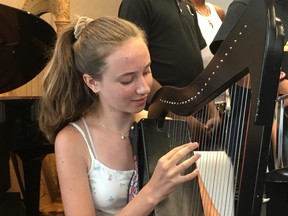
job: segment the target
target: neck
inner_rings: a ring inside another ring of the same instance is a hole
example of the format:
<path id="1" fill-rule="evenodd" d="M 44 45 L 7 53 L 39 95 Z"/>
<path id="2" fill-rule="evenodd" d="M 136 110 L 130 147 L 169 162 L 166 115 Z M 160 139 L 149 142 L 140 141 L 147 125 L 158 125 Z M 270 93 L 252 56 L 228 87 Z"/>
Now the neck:
<path id="1" fill-rule="evenodd" d="M 194 6 L 196 8 L 201 8 L 205 7 L 205 0 L 190 0 L 190 1 Z"/>
<path id="2" fill-rule="evenodd" d="M 95 111 L 92 115 L 96 122 L 100 120 L 105 126 L 110 128 L 113 130 L 119 131 L 127 128 L 130 127 L 135 118 L 135 114 L 131 113 L 121 112 L 117 110 L 111 110 L 111 108 L 99 103 L 98 106 Z"/>
<path id="3" fill-rule="evenodd" d="M 129 116 L 125 117 L 126 116 L 120 117 L 113 117 L 115 118 L 108 116 L 98 115 L 96 118 L 97 123 L 98 121 L 102 123 L 105 127 L 110 129 L 113 131 L 117 131 L 122 132 L 128 130 L 131 126 L 134 121 L 135 118 L 133 114 L 133 116 Z"/>
<path id="4" fill-rule="evenodd" d="M 121 116 L 115 117 L 115 114 L 114 117 L 96 114 L 93 121 L 93 124 L 97 124 L 105 133 L 108 133 L 112 135 L 110 136 L 117 136 L 120 138 L 118 139 L 126 140 L 127 137 L 129 137 L 129 132 L 131 128 L 132 124 L 134 120 L 134 115 L 128 115 L 125 117 L 127 115 Z"/>
<path id="5" fill-rule="evenodd" d="M 205 1 L 201 2 L 197 2 L 196 4 L 193 4 L 195 9 L 200 15 L 204 16 L 208 16 L 210 15 L 210 11 L 209 7 L 205 4 Z"/>

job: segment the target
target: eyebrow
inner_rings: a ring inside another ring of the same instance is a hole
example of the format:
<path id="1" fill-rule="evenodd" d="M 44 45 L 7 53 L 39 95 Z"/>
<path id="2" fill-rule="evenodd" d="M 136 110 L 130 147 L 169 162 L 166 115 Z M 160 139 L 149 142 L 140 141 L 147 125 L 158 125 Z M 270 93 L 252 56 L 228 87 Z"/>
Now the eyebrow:
<path id="1" fill-rule="evenodd" d="M 128 76 L 135 73 L 136 72 L 138 71 L 132 71 L 130 72 L 124 73 L 119 76 Z M 143 71 L 150 67 L 151 65 L 151 61 L 145 66 Z"/>

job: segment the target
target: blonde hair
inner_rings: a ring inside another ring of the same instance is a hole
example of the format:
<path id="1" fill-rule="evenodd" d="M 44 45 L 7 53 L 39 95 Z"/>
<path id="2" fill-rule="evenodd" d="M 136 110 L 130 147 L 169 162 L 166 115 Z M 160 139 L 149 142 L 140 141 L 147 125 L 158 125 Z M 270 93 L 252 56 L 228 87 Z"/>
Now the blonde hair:
<path id="1" fill-rule="evenodd" d="M 129 39 L 135 37 L 141 37 L 146 42 L 145 33 L 133 24 L 120 18 L 114 17 L 103 17 L 93 20 L 86 17 L 80 17 L 77 21 L 63 29 L 56 42 L 52 58 L 47 67 L 47 72 L 43 82 L 43 93 L 40 101 L 39 126 L 50 142 L 54 142 L 57 133 L 70 122 L 75 121 L 92 108 L 97 106 L 98 98 L 96 94 L 90 90 L 84 82 L 82 77 L 85 72 L 95 79 L 100 80 L 105 69 L 106 64 L 105 59 L 112 53 L 114 49 L 120 46 Z"/>

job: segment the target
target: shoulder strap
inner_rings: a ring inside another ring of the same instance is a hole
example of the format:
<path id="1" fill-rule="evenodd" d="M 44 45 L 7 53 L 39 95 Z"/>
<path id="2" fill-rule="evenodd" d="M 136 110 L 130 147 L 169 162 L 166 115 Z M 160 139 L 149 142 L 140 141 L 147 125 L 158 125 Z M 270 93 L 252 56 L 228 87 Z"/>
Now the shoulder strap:
<path id="1" fill-rule="evenodd" d="M 84 117 L 82 117 L 82 120 L 85 127 L 86 131 L 87 132 L 90 143 L 90 148 L 91 148 L 93 153 L 94 153 L 95 158 L 97 159 L 97 154 L 94 143 L 93 139 L 91 135 L 90 130 L 88 126 Z"/>
<path id="2" fill-rule="evenodd" d="M 81 134 L 87 146 L 89 153 L 91 157 L 92 160 L 94 157 L 96 157 L 96 155 L 94 156 L 93 152 L 92 151 L 86 136 L 84 132 L 81 127 L 77 124 L 73 122 L 71 123 L 70 124 L 76 128 Z"/>

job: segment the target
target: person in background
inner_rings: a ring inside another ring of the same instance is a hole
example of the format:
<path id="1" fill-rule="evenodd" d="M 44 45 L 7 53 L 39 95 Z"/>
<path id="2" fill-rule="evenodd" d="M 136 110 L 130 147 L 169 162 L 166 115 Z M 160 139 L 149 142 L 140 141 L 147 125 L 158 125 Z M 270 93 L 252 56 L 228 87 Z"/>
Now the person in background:
<path id="1" fill-rule="evenodd" d="M 188 0 L 122 0 L 118 12 L 118 16 L 134 23 L 146 32 L 147 36 L 149 50 L 151 58 L 151 67 L 154 79 L 154 84 L 158 89 L 162 86 L 167 86 L 184 87 L 191 83 L 203 70 L 203 62 L 201 54 L 201 50 L 207 45 L 202 35 L 198 25 L 197 16 L 193 6 Z M 197 116 L 205 116 L 205 118 L 199 117 L 195 117 L 185 118 L 192 126 L 198 140 L 199 134 L 211 134 L 220 123 L 220 119 L 215 105 L 212 101 L 208 106 L 208 115 L 202 115 L 203 112 Z M 179 116 L 171 115 L 174 118 L 182 118 Z"/>
<path id="2" fill-rule="evenodd" d="M 186 143 L 173 149 L 159 159 L 151 179 L 141 190 L 137 191 L 138 170 L 129 137 L 130 128 L 133 122 L 138 120 L 150 93 L 153 80 L 150 67 L 151 62 L 144 32 L 131 23 L 117 17 L 102 17 L 94 20 L 86 17 L 80 17 L 76 22 L 64 28 L 57 40 L 52 58 L 48 65 L 43 84 L 43 92 L 40 102 L 39 125 L 49 141 L 55 144 L 56 163 L 65 215 L 69 216 L 102 215 L 148 215 L 158 203 L 165 199 L 174 189 L 178 185 L 195 178 L 198 174 L 198 169 L 183 175 L 184 170 L 188 168 L 201 156 L 196 154 L 182 161 L 184 157 L 198 147 L 198 143 Z M 201 190 L 204 194 L 206 190 Z M 207 205 L 203 205 L 205 210 Z"/>
<path id="3" fill-rule="evenodd" d="M 225 12 L 224 9 L 217 5 L 209 3 L 204 0 L 191 0 L 196 12 L 197 12 L 198 24 L 200 28 L 202 34 L 206 42 L 207 46 L 203 49 L 201 51 L 204 67 L 205 68 L 209 63 L 214 56 L 211 51 L 209 47 L 214 38 L 218 31 L 221 26 L 225 16 Z M 218 110 L 221 116 L 225 111 L 229 112 L 230 104 L 229 90 L 222 93 L 217 97 L 216 97 L 214 101 Z"/>
<path id="4" fill-rule="evenodd" d="M 196 12 L 189 1 L 167 0 L 122 0 L 119 9 L 118 16 L 134 23 L 146 32 L 147 36 L 149 50 L 151 58 L 151 65 L 153 76 L 162 86 L 171 85 L 169 86 L 185 87 L 201 73 L 203 69 L 203 63 L 201 55 L 201 51 L 206 45 L 205 41 L 198 26 Z"/>
<path id="5" fill-rule="evenodd" d="M 219 29 L 220 28 L 225 16 L 225 11 L 220 6 L 206 2 L 204 1 L 206 0 L 190 0 L 193 5 L 197 14 L 198 24 L 200 28 L 202 34 L 206 42 L 207 46 L 203 49 L 201 51 L 202 56 L 204 65 L 204 69 L 206 67 L 213 57 L 214 56 L 211 52 L 209 47 L 211 43 L 216 35 Z"/>
<path id="6" fill-rule="evenodd" d="M 283 96 L 282 100 L 284 101 L 279 100 L 276 104 L 275 112 L 275 116 L 272 127 L 272 137 L 271 135 L 272 147 L 273 159 L 269 167 L 271 170 L 286 167 L 288 166 L 288 121 L 287 117 L 288 97 L 287 99 L 288 91 L 288 81 L 287 77 L 288 67 L 288 41 L 284 47 L 284 49 L 282 61 L 282 66 L 280 74 L 278 89 L 278 93 L 277 91 L 278 96 Z M 283 102 L 284 107 L 283 114 L 283 125 L 279 125 L 278 119 L 280 116 L 279 117 L 281 107 L 279 106 L 281 102 Z M 282 146 L 282 151 L 281 155 L 278 155 L 277 151 L 280 146 L 281 144 Z M 283 138 L 282 143 L 277 139 L 278 134 L 279 135 Z M 281 127 L 283 131 L 278 131 L 280 127 Z M 279 158 L 281 158 L 281 161 L 279 161 Z"/>
<path id="7" fill-rule="evenodd" d="M 274 5 L 276 17 L 280 19 L 282 25 L 284 30 L 284 45 L 282 61 L 281 66 L 280 76 L 278 88 L 278 93 L 277 91 L 278 96 L 288 94 L 288 82 L 287 78 L 288 68 L 288 33 L 287 35 L 288 29 L 288 19 L 287 15 L 288 11 L 288 0 L 274 0 Z M 277 127 L 279 126 L 277 122 L 277 112 L 278 108 L 276 107 L 275 119 L 274 120 L 272 127 L 271 142 L 272 146 L 270 153 L 270 159 L 268 164 L 269 170 L 272 170 L 276 168 L 274 167 L 279 165 L 280 164 L 275 164 L 276 155 L 277 135 Z M 287 115 L 285 114 L 284 117 L 284 126 L 283 124 L 284 130 L 284 143 L 287 142 L 288 133 L 286 132 L 288 127 Z M 288 146 L 286 143 L 283 147 L 283 150 L 286 152 L 286 156 L 285 153 L 281 156 L 287 157 L 287 162 L 284 163 L 288 164 Z M 286 114 L 287 111 L 287 99 L 285 99 L 284 102 L 285 109 L 284 110 Z"/>
<path id="8" fill-rule="evenodd" d="M 284 107 L 283 125 L 279 125 L 277 121 L 278 116 L 281 108 L 276 106 L 275 118 L 274 119 L 272 127 L 272 141 L 273 163 L 274 165 L 272 169 L 286 167 L 288 164 L 288 149 L 287 136 L 288 136 L 287 131 L 287 127 L 288 123 L 287 118 L 288 97 L 284 98 L 283 97 Z M 288 94 L 288 80 L 286 77 L 286 73 L 282 72 L 281 70 L 280 77 L 280 78 L 278 90 L 278 94 L 279 96 Z M 283 139 L 282 147 L 282 151 L 281 155 L 278 155 L 277 152 L 280 144 L 277 138 L 278 135 L 278 131 L 279 127 L 282 127 L 283 131 L 282 130 L 281 135 Z M 281 161 L 276 162 L 279 158 L 280 157 L 281 157 Z M 280 100 L 279 102 L 275 104 L 279 106 Z"/>

